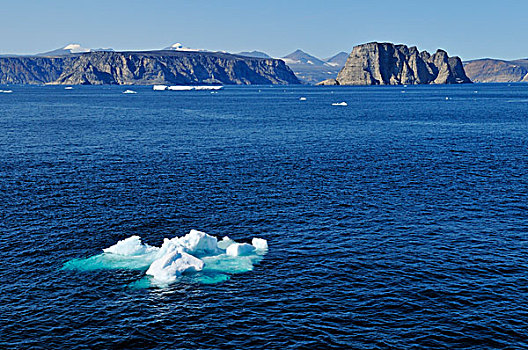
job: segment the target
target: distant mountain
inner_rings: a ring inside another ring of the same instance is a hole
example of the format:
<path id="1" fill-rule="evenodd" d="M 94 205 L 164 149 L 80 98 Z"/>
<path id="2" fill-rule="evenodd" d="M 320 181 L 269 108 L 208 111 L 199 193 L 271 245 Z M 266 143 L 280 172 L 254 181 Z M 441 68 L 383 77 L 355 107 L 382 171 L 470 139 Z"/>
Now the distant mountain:
<path id="1" fill-rule="evenodd" d="M 464 68 L 468 76 L 472 81 L 484 83 L 497 82 L 528 82 L 528 59 L 521 59 L 512 61 L 484 58 L 486 59 L 481 59 L 464 62 Z"/>
<path id="2" fill-rule="evenodd" d="M 305 83 L 311 84 L 315 84 L 323 80 L 336 77 L 338 73 L 344 65 L 333 61 L 331 62 L 326 62 L 299 49 L 282 58 L 289 67 L 294 71 L 298 78 Z M 331 59 L 339 55 L 335 55 Z"/>
<path id="3" fill-rule="evenodd" d="M 57 56 L 73 54 L 90 52 L 93 50 L 85 48 L 84 48 L 79 44 L 73 43 L 65 46 L 65 47 L 46 52 L 42 53 L 36 54 L 36 56 Z"/>
<path id="4" fill-rule="evenodd" d="M 324 60 L 327 63 L 337 66 L 342 67 L 344 66 L 349 55 L 348 53 L 344 52 L 339 52 L 339 53 L 331 57 Z"/>
<path id="5" fill-rule="evenodd" d="M 299 49 L 297 49 L 297 50 L 281 58 L 288 64 L 291 65 L 293 64 L 302 65 L 308 64 L 306 65 L 323 66 L 325 62 L 320 59 L 305 52 Z"/>
<path id="6" fill-rule="evenodd" d="M 268 59 L 273 58 L 267 54 L 263 52 L 254 50 L 255 51 L 249 51 L 251 52 L 245 51 L 237 53 L 237 55 L 249 57 L 263 58 Z"/>

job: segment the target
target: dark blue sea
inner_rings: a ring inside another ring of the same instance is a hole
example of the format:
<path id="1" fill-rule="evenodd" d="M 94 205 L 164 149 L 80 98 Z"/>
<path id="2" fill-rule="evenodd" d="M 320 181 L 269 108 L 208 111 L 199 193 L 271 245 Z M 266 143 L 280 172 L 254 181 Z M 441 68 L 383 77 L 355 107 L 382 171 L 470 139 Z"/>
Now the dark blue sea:
<path id="1" fill-rule="evenodd" d="M 132 87 L 138 94 L 123 94 L 125 87 L 110 87 L 2 86 L 14 92 L 0 94 L 0 349 L 475 349 L 528 348 L 528 84 L 475 84 L 459 86 L 361 87 L 227 87 L 217 93 L 153 91 L 151 87 Z M 67 263 L 95 256 L 118 241 L 137 234 L 145 243 L 160 247 L 164 238 L 186 235 L 192 229 L 245 242 L 256 236 L 268 240 L 269 251 L 251 271 L 228 275 L 228 279 L 210 284 L 188 277 L 166 286 L 137 285 L 145 276 L 145 269 L 66 269 Z M 331 106 L 344 101 L 349 106 Z"/>

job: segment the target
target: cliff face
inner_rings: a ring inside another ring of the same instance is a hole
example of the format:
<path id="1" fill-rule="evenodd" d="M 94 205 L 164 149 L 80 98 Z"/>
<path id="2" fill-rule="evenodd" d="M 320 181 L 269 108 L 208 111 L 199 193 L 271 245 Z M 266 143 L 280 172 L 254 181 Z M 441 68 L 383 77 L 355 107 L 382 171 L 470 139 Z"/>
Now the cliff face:
<path id="1" fill-rule="evenodd" d="M 241 85 L 256 84 L 299 84 L 299 81 L 287 65 L 281 60 L 244 57 L 222 53 L 196 52 L 154 51 L 150 52 L 97 52 L 51 57 L 0 57 L 0 84 L 40 84 L 95 85 L 108 84 L 131 85 L 171 84 L 176 85 L 209 84 L 237 84 Z"/>
<path id="2" fill-rule="evenodd" d="M 340 85 L 389 85 L 412 84 L 444 84 L 471 83 L 470 79 L 466 76 L 462 62 L 459 57 L 449 57 L 445 51 L 439 50 L 431 56 L 426 50 L 421 52 L 415 47 L 410 47 L 388 43 L 380 43 L 374 42 L 354 47 L 343 68 L 338 75 L 336 81 L 326 81 L 325 85 L 331 84 Z"/>
<path id="3" fill-rule="evenodd" d="M 485 83 L 496 82 L 528 82 L 528 59 L 524 59 L 512 61 L 499 60 L 495 59 L 480 59 L 472 61 L 465 62 L 464 66 L 465 70 L 472 81 Z"/>

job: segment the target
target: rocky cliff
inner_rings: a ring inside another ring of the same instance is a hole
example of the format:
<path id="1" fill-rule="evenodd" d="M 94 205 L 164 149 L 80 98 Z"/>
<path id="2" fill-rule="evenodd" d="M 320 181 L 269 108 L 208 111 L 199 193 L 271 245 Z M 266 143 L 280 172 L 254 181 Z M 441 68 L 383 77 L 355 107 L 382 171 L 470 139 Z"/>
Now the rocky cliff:
<path id="1" fill-rule="evenodd" d="M 499 82 L 528 82 L 528 59 L 523 59 L 510 61 L 486 58 L 467 62 L 464 63 L 465 71 L 472 81 L 484 83 Z"/>
<path id="2" fill-rule="evenodd" d="M 373 42 L 354 47 L 345 64 L 335 80 L 327 80 L 321 85 L 389 85 L 412 84 L 444 84 L 471 83 L 470 79 L 466 76 L 462 62 L 459 57 L 449 57 L 445 51 L 439 49 L 433 56 L 426 51 L 420 51 L 415 47 L 408 47 L 404 45 L 397 45 L 390 43 L 381 43 Z"/>
<path id="3" fill-rule="evenodd" d="M 59 56 L 37 57 L 0 57 L 0 84 L 38 84 L 99 85 L 103 84 L 136 85 L 167 84 L 180 85 L 205 84 L 300 84 L 299 80 L 286 64 L 281 60 L 244 57 L 229 54 L 213 52 L 148 51 L 150 52 L 94 52 Z"/>

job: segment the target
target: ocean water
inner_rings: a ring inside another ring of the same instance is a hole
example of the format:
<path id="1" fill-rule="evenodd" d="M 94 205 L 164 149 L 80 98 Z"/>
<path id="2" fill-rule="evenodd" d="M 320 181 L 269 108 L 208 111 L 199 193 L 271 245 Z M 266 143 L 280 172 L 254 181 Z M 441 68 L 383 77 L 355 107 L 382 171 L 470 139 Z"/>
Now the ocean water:
<path id="1" fill-rule="evenodd" d="M 461 86 L 377 87 L 228 87 L 219 92 L 155 92 L 149 87 L 133 87 L 137 94 L 122 94 L 124 87 L 44 87 L 9 86 L 13 93 L 0 95 L 0 349 L 212 349 L 216 348 L 309 349 L 528 348 L 528 84 L 478 84 Z M 245 242 L 256 236 L 268 240 L 269 251 L 252 270 L 209 281 L 188 276 L 166 287 L 144 284 L 145 269 L 67 269 L 73 260 L 92 257 L 122 239 L 138 234 L 149 245 L 160 246 L 164 239 L 184 235 L 192 229 Z M 331 106 L 344 100 L 349 106 Z"/>

